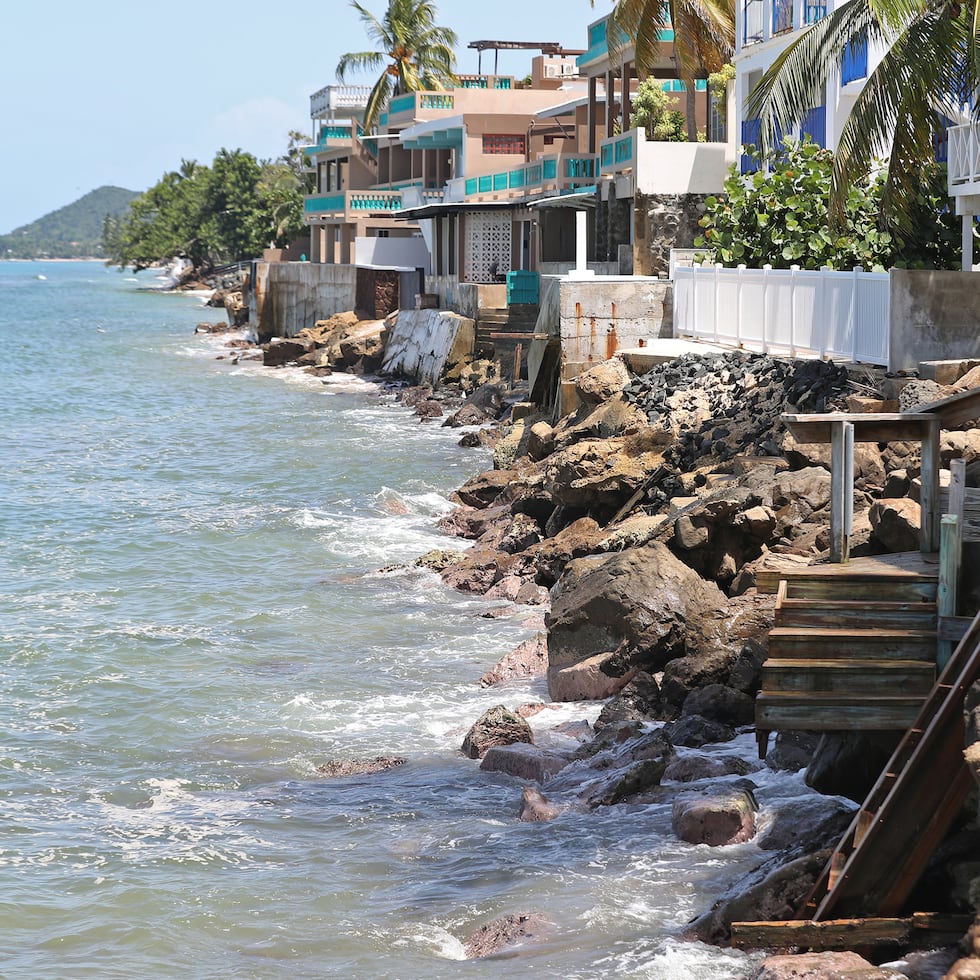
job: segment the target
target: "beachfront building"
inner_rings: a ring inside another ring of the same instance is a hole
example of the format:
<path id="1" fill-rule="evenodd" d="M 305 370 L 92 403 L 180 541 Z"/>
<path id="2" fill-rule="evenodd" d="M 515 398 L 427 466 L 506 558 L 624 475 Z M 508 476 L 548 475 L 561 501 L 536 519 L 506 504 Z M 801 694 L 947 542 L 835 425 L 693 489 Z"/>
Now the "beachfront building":
<path id="1" fill-rule="evenodd" d="M 752 90 L 780 54 L 809 26 L 825 17 L 848 0 L 738 0 L 736 7 L 736 42 L 735 123 L 742 145 L 758 145 L 760 123 L 748 113 L 746 104 Z M 784 134 L 802 138 L 806 136 L 819 145 L 833 150 L 837 147 L 844 122 L 869 75 L 880 60 L 884 50 L 865 39 L 849 44 L 839 71 L 831 74 L 826 84 L 823 101 L 813 106 L 795 132 Z M 741 165 L 744 172 L 753 166 L 752 161 L 743 155 Z"/>

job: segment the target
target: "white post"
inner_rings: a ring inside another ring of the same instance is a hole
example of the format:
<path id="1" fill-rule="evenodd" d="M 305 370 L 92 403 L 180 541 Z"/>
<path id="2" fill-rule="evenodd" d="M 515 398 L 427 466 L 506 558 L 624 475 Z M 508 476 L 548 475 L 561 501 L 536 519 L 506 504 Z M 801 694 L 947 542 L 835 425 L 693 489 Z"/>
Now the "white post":
<path id="1" fill-rule="evenodd" d="M 762 308 L 761 312 L 762 352 L 768 354 L 767 324 L 768 316 L 768 296 L 769 274 L 772 269 L 771 264 L 763 264 L 763 271 Z"/>
<path id="2" fill-rule="evenodd" d="M 587 268 L 587 215 L 585 211 L 580 210 L 576 212 L 576 265 L 574 270 L 569 274 L 569 278 L 576 279 L 584 279 L 594 277 L 595 271 Z"/>
<path id="3" fill-rule="evenodd" d="M 743 276 L 747 266 L 743 263 L 738 265 L 737 270 L 736 297 L 735 338 L 737 347 L 742 347 L 742 300 Z"/>
<path id="4" fill-rule="evenodd" d="M 822 360 L 826 354 L 828 328 L 826 307 L 827 307 L 826 293 L 830 270 L 830 266 L 823 266 L 820 271 L 817 299 L 815 305 L 814 326 L 818 332 L 819 342 L 819 354 Z"/>
<path id="5" fill-rule="evenodd" d="M 961 230 L 962 258 L 961 267 L 962 271 L 972 271 L 973 263 L 973 230 L 974 216 L 970 214 L 965 214 L 961 216 Z"/>
<path id="6" fill-rule="evenodd" d="M 851 334 L 851 361 L 857 361 L 856 349 L 857 345 L 857 306 L 859 275 L 862 270 L 860 266 L 855 266 L 852 271 L 851 295 L 851 299 L 849 311 L 849 326 Z"/>
<path id="7" fill-rule="evenodd" d="M 797 275 L 800 270 L 799 265 L 791 265 L 790 290 L 790 336 L 789 340 L 790 356 L 796 357 L 796 324 L 797 318 L 796 314 L 797 284 Z"/>
<path id="8" fill-rule="evenodd" d="M 719 341 L 719 271 L 723 266 L 719 263 L 715 263 L 712 279 L 712 290 L 713 294 L 712 313 L 714 341 L 717 345 Z"/>

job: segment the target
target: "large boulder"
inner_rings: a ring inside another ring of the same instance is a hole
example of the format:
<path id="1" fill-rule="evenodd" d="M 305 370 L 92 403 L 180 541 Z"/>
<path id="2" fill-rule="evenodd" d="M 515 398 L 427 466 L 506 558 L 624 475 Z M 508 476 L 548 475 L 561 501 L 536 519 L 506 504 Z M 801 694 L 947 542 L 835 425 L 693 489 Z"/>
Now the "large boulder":
<path id="1" fill-rule="evenodd" d="M 714 791 L 703 795 L 683 797 L 675 800 L 672 809 L 672 826 L 678 837 L 687 843 L 717 846 L 746 842 L 754 837 L 756 832 L 755 817 L 757 806 L 751 793 L 739 788 L 728 792 Z"/>
<path id="2" fill-rule="evenodd" d="M 492 745 L 487 749 L 480 766 L 482 771 L 493 772 L 501 772 L 528 781 L 543 783 L 562 769 L 568 763 L 568 759 L 556 753 L 545 751 L 535 746 L 520 742 L 508 745 Z"/>
<path id="3" fill-rule="evenodd" d="M 484 674 L 480 679 L 480 687 L 490 687 L 510 680 L 541 676 L 547 672 L 547 648 L 545 634 L 540 631 L 532 638 L 523 642 L 503 657 L 494 668 Z"/>
<path id="4" fill-rule="evenodd" d="M 529 725 L 524 718 L 502 705 L 498 705 L 487 710 L 474 724 L 465 737 L 461 747 L 463 754 L 472 759 L 482 759 L 492 746 L 510 745 L 516 743 L 534 743 L 533 734 Z"/>
<path id="5" fill-rule="evenodd" d="M 545 488 L 557 502 L 570 507 L 599 509 L 610 516 L 645 483 L 651 474 L 662 463 L 662 454 L 655 448 L 634 453 L 625 448 L 622 439 L 589 439 L 553 453 L 544 460 Z"/>
<path id="6" fill-rule="evenodd" d="M 826 952 L 771 956 L 766 959 L 751 976 L 749 980 L 900 980 L 907 975 L 884 967 L 877 967 L 855 952 Z"/>
<path id="7" fill-rule="evenodd" d="M 575 389 L 580 399 L 587 404 L 594 405 L 604 402 L 621 391 L 630 383 L 631 375 L 624 362 L 618 358 L 613 358 L 595 366 L 577 376 L 575 380 Z"/>
<path id="8" fill-rule="evenodd" d="M 902 552 L 918 550 L 920 537 L 921 509 L 918 503 L 908 498 L 897 498 L 878 501 L 870 507 L 869 516 L 874 538 L 890 552 Z"/>
<path id="9" fill-rule="evenodd" d="M 713 618 L 726 601 L 723 593 L 674 556 L 667 546 L 659 542 L 608 556 L 585 557 L 571 562 L 553 590 L 552 609 L 548 616 L 548 681 L 552 699 L 571 700 L 594 698 L 594 688 L 567 680 L 567 676 L 577 665 L 591 661 L 597 672 L 612 681 L 604 697 L 624 687 L 638 671 L 659 672 L 669 660 L 684 654 L 687 622 Z"/>

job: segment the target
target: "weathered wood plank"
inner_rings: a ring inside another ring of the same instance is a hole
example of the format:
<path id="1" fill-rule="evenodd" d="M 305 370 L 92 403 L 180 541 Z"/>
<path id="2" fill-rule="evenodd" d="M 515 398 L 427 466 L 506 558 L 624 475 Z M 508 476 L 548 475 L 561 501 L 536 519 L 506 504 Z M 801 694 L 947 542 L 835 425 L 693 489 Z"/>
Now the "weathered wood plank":
<path id="1" fill-rule="evenodd" d="M 899 691 L 904 695 L 925 697 L 930 691 L 935 680 L 935 668 L 931 663 L 920 661 L 887 661 L 777 660 L 769 659 L 762 666 L 762 689 L 766 694 L 781 693 L 813 693 L 867 695 L 886 695 Z"/>
<path id="2" fill-rule="evenodd" d="M 942 915 L 918 913 L 909 918 L 853 918 L 822 921 L 802 920 L 747 922 L 732 922 L 732 945 L 744 949 L 803 948 L 819 951 L 848 950 L 858 947 L 904 946 L 916 944 L 916 933 L 926 932 L 960 938 L 973 922 L 969 915 Z"/>
<path id="3" fill-rule="evenodd" d="M 969 617 L 951 616 L 949 617 L 940 617 L 938 624 L 938 634 L 939 639 L 949 641 L 955 644 L 962 640 L 968 631 L 972 621 Z"/>
<path id="4" fill-rule="evenodd" d="M 778 626 L 769 632 L 769 659 L 790 659 L 921 660 L 935 661 L 936 631 L 911 629 L 899 630 L 867 629 L 801 628 Z"/>
<path id="5" fill-rule="evenodd" d="M 943 427 L 949 429 L 961 425 L 965 422 L 980 418 L 980 389 L 972 389 L 917 407 L 917 414 L 933 414 L 938 416 Z"/>
<path id="6" fill-rule="evenodd" d="M 927 437 L 936 420 L 936 416 L 925 413 L 828 413 L 823 415 L 783 415 L 782 419 L 796 440 L 803 444 L 830 443 L 833 426 L 843 421 L 853 424 L 855 442 L 917 441 Z"/>
<path id="7" fill-rule="evenodd" d="M 768 731 L 794 730 L 817 731 L 892 731 L 908 729 L 915 719 L 923 703 L 924 698 L 894 697 L 860 697 L 848 700 L 844 695 L 810 694 L 786 694 L 765 692 L 757 695 L 755 707 L 756 728 Z"/>
<path id="8" fill-rule="evenodd" d="M 873 622 L 904 629 L 936 630 L 938 620 L 935 603 L 922 601 L 888 602 L 856 602 L 840 599 L 786 599 L 778 602 L 775 611 L 774 622 L 777 627 L 794 627 L 809 626 L 831 628 L 861 627 Z"/>

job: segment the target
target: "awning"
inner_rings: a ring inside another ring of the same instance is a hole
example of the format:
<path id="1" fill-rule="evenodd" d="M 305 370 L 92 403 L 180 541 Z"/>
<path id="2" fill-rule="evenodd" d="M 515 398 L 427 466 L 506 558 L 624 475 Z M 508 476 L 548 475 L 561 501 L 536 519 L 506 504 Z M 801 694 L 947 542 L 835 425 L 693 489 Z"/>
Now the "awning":
<path id="1" fill-rule="evenodd" d="M 595 206 L 596 186 L 592 186 L 564 194 L 524 202 L 527 207 L 538 208 L 571 208 L 579 210 Z"/>
<path id="2" fill-rule="evenodd" d="M 392 213 L 392 217 L 403 220 L 415 220 L 457 213 L 468 212 L 513 209 L 527 206 L 525 201 L 467 202 L 440 202 L 402 210 Z"/>

